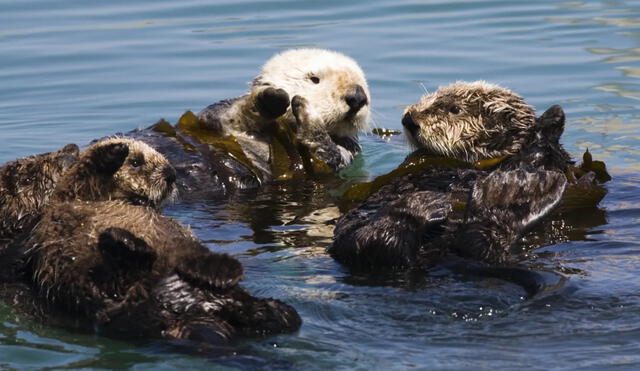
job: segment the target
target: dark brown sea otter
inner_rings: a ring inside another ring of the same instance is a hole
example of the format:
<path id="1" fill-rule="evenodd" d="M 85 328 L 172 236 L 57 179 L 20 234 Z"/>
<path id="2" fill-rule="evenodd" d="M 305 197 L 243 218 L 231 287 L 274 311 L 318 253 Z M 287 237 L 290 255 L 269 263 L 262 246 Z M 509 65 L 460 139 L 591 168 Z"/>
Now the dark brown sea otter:
<path id="1" fill-rule="evenodd" d="M 45 207 L 58 181 L 62 175 L 78 158 L 79 149 L 75 144 L 69 144 L 59 151 L 26 157 L 8 163 L 0 168 L 0 244 L 8 242 L 21 233 L 28 232 L 37 221 Z"/>
<path id="2" fill-rule="evenodd" d="M 405 175 L 390 181 L 368 197 L 360 206 L 350 211 L 337 221 L 333 242 L 328 251 L 338 261 L 353 268 L 365 270 L 400 269 L 429 266 L 452 254 L 488 263 L 501 265 L 510 262 L 510 248 L 533 226 L 542 220 L 560 201 L 567 184 L 570 157 L 558 141 L 564 129 L 565 116 L 559 105 L 551 107 L 537 119 L 533 110 L 521 97 L 506 89 L 483 82 L 460 82 L 439 89 L 406 109 L 402 122 L 409 141 L 419 149 L 400 166 Z M 594 176 L 581 177 L 580 182 L 590 183 Z M 439 166 L 446 156 L 445 166 Z"/>
<path id="3" fill-rule="evenodd" d="M 175 193 L 175 173 L 167 160 L 146 144 L 130 139 L 114 138 L 94 144 L 83 151 L 79 158 L 61 178 L 41 219 L 27 240 L 12 245 L 3 258 L 16 257 L 14 281 L 6 283 L 1 296 L 22 311 L 35 315 L 42 320 L 127 339 L 169 338 L 223 344 L 237 336 L 250 336 L 295 331 L 302 321 L 293 308 L 277 300 L 255 298 L 238 285 L 243 273 L 241 264 L 230 255 L 213 253 L 205 247 L 185 228 L 175 221 L 161 215 L 156 208 Z M 3 260 L 2 267 L 9 265 Z"/>

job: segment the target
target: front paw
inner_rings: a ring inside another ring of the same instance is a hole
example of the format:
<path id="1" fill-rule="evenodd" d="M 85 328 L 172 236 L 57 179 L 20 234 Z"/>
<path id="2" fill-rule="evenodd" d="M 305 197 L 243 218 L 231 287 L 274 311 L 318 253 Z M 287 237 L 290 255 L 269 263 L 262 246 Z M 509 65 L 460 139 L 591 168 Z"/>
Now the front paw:
<path id="1" fill-rule="evenodd" d="M 297 95 L 292 98 L 291 103 L 292 112 L 296 120 L 298 127 L 315 132 L 324 128 L 322 117 L 318 113 L 312 106 L 306 98 Z"/>
<path id="2" fill-rule="evenodd" d="M 240 262 L 233 257 L 226 254 L 208 252 L 207 254 L 193 256 L 183 259 L 176 268 L 178 275 L 182 278 L 197 286 L 208 288 L 221 289 L 227 289 L 237 284 L 243 278 L 243 268 Z"/>
<path id="3" fill-rule="evenodd" d="M 284 114 L 289 106 L 289 95 L 285 90 L 268 87 L 258 94 L 256 98 L 256 108 L 262 117 L 269 119 L 274 119 Z"/>

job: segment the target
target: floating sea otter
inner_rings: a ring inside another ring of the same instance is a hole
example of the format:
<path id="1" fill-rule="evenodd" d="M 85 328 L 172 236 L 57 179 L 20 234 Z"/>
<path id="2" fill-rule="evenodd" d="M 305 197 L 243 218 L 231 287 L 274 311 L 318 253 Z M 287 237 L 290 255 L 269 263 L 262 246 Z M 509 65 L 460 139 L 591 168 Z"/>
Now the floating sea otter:
<path id="1" fill-rule="evenodd" d="M 62 176 L 41 219 L 27 240 L 12 246 L 3 253 L 2 267 L 12 266 L 7 258 L 21 257 L 19 253 L 26 250 L 22 259 L 11 267 L 19 273 L 13 277 L 15 282 L 7 282 L 1 295 L 20 309 L 51 323 L 62 323 L 83 329 L 95 329 L 98 333 L 130 339 L 160 337 L 223 344 L 237 335 L 250 336 L 295 331 L 302 321 L 293 308 L 277 300 L 255 298 L 238 285 L 243 273 L 241 264 L 230 255 L 213 253 L 205 247 L 185 228 L 175 221 L 160 215 L 157 208 L 175 193 L 175 172 L 163 156 L 144 143 L 130 139 L 115 138 L 96 143 L 82 151 L 78 159 Z M 28 292 L 19 284 L 26 283 Z"/>
<path id="2" fill-rule="evenodd" d="M 356 133 L 365 127 L 369 116 L 370 96 L 363 72 L 354 60 L 336 52 L 317 49 L 296 49 L 277 54 L 265 64 L 260 75 L 253 80 L 249 92 L 242 96 L 216 103 L 206 108 L 196 116 L 188 112 L 175 127 L 163 121 L 145 129 L 126 134 L 146 142 L 167 157 L 177 171 L 177 184 L 183 196 L 203 192 L 217 193 L 236 188 L 251 188 L 272 180 L 292 178 L 298 174 L 316 175 L 333 172 L 348 165 L 360 149 Z"/>
<path id="3" fill-rule="evenodd" d="M 545 217 L 560 202 L 568 182 L 576 183 L 569 156 L 559 143 L 566 119 L 560 106 L 551 107 L 537 119 L 533 110 L 522 98 L 508 90 L 483 82 L 460 82 L 439 89 L 406 109 L 402 122 L 408 139 L 419 150 L 407 158 L 399 169 L 370 183 L 357 186 L 347 192 L 347 199 L 367 198 L 364 202 L 337 221 L 333 243 L 327 251 L 338 261 L 356 269 L 427 267 L 440 261 L 443 256 L 451 254 L 499 265 L 510 261 L 509 249 L 533 226 Z M 581 177 L 577 184 L 590 187 L 595 181 L 593 173 Z"/>
<path id="4" fill-rule="evenodd" d="M 70 144 L 58 151 L 27 157 L 10 162 L 0 168 L 0 244 L 7 243 L 20 234 L 29 232 L 38 219 L 45 207 L 58 181 L 62 175 L 78 158 L 79 149 L 75 144 Z"/>

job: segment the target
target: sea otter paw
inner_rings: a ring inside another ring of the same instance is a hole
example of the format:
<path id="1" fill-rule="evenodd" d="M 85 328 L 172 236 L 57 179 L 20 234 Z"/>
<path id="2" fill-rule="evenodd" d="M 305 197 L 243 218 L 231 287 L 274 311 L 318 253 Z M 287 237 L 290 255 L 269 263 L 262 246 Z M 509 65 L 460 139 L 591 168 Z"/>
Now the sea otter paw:
<path id="1" fill-rule="evenodd" d="M 129 153 L 129 149 L 127 145 L 123 143 L 111 143 L 105 145 L 96 147 L 92 154 L 91 159 L 98 173 L 107 175 L 111 175 L 117 172 L 123 164 Z"/>
<path id="2" fill-rule="evenodd" d="M 564 191 L 567 181 L 565 175 L 558 172 L 540 170 L 533 172 L 518 169 L 510 171 L 495 171 L 490 175 L 476 183 L 473 191 L 469 216 L 476 215 L 490 216 L 510 225 L 517 230 L 524 230 L 549 213 L 552 208 L 558 204 Z"/>
<path id="3" fill-rule="evenodd" d="M 98 243 L 98 247 L 105 258 L 114 263 L 116 267 L 134 269 L 143 268 L 150 269 L 157 256 L 156 252 L 143 240 L 137 237 L 125 229 L 112 227 L 104 230 L 99 236 Z"/>
<path id="4" fill-rule="evenodd" d="M 508 171 L 495 171 L 475 184 L 469 204 L 466 211 L 465 220 L 461 227 L 455 231 L 456 239 L 456 249 L 464 256 L 495 264 L 508 262 L 510 248 L 524 233 L 550 213 L 560 201 L 567 182 L 565 175 L 558 172 L 540 170 L 535 172 L 529 172 L 522 169 Z"/>
<path id="5" fill-rule="evenodd" d="M 257 95 L 255 104 L 256 108 L 262 117 L 269 119 L 274 119 L 284 114 L 289 106 L 289 96 L 286 90 L 269 87 L 262 91 Z"/>
<path id="6" fill-rule="evenodd" d="M 176 268 L 177 273 L 184 279 L 197 286 L 218 289 L 225 289 L 235 285 L 243 278 L 243 269 L 241 263 L 236 259 L 226 254 L 209 253 L 208 254 L 189 257 L 181 261 Z"/>
<path id="7" fill-rule="evenodd" d="M 309 103 L 307 99 L 301 96 L 297 95 L 292 98 L 291 104 L 292 108 L 292 112 L 296 120 L 299 130 L 306 131 L 324 127 L 323 123 L 322 118 L 313 108 Z"/>

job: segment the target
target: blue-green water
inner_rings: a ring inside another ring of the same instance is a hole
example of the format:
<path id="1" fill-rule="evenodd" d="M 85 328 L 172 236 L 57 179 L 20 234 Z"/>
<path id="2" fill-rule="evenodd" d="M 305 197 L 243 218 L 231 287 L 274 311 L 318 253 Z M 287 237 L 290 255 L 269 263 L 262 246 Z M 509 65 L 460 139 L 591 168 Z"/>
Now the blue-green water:
<path id="1" fill-rule="evenodd" d="M 275 190 L 237 196 L 228 203 L 208 202 L 171 206 L 166 212 L 187 224 L 213 249 L 238 255 L 247 272 L 244 284 L 256 295 L 279 297 L 295 306 L 305 321 L 299 333 L 236 343 L 238 354 L 215 357 L 168 351 L 160 344 L 139 347 L 95 336 L 77 334 L 33 323 L 0 305 L 0 368 L 130 368 L 143 369 L 211 367 L 319 369 L 323 368 L 374 369 L 401 368 L 577 368 L 640 368 L 640 170 L 640 3 L 631 1 L 556 2 L 387 0 L 359 1 L 111 1 L 107 2 L 4 0 L 0 4 L 0 163 L 29 154 L 56 149 L 69 142 L 83 144 L 95 138 L 148 125 L 163 117 L 173 122 L 187 109 L 197 111 L 211 102 L 241 94 L 262 65 L 274 52 L 293 47 L 320 47 L 338 50 L 358 60 L 368 77 L 374 110 L 372 126 L 400 129 L 402 107 L 416 102 L 424 92 L 453 81 L 485 79 L 509 87 L 523 96 L 541 112 L 552 104 L 562 104 L 569 118 L 563 142 L 575 157 L 588 147 L 595 157 L 606 160 L 614 176 L 601 209 L 575 222 L 571 240 L 537 250 L 535 260 L 565 271 L 569 281 L 557 291 L 524 301 L 519 287 L 497 281 L 463 280 L 445 275 L 412 288 L 397 282 L 375 284 L 352 276 L 323 252 L 332 233 L 323 222 L 338 215 L 323 187 Z M 376 175 L 394 168 L 409 151 L 401 137 L 386 141 L 372 135 L 362 135 L 364 155 L 345 177 Z"/>

